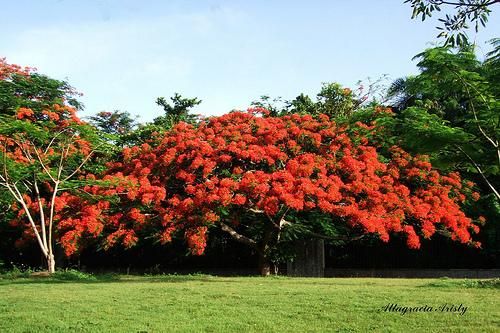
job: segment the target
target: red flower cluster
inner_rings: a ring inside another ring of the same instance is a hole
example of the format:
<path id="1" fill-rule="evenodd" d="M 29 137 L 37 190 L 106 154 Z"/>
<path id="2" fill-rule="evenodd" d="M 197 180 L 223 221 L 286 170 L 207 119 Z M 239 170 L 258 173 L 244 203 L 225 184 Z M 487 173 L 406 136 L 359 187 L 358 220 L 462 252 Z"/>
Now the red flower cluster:
<path id="1" fill-rule="evenodd" d="M 345 223 L 364 232 L 377 234 L 384 241 L 388 241 L 391 233 L 405 233 L 409 248 L 419 248 L 421 237 L 429 238 L 439 229 L 447 231 L 452 238 L 464 243 L 472 242 L 470 232 L 479 230 L 459 208 L 471 186 L 463 186 L 458 174 L 442 175 L 433 169 L 425 157 L 412 157 L 395 146 L 391 162 L 385 163 L 380 161 L 375 148 L 365 143 L 354 144 L 344 129 L 323 116 L 316 119 L 310 116 L 260 117 L 257 109 L 249 112 L 234 112 L 207 120 L 196 127 L 181 122 L 169 132 L 140 147 L 125 148 L 122 161 L 111 164 L 107 178 L 121 179 L 121 183 L 111 188 L 88 187 L 88 192 L 115 194 L 120 198 L 121 211 L 101 211 L 104 230 L 109 230 L 108 245 L 114 245 L 119 239 L 126 246 L 132 246 L 146 226 L 155 231 L 162 242 L 170 242 L 173 232 L 182 230 L 193 253 L 201 254 L 205 246 L 208 227 L 221 221 L 231 224 L 231 214 L 236 215 L 243 210 L 261 211 L 272 218 L 284 211 L 319 211 L 332 217 L 332 223 Z"/>
<path id="2" fill-rule="evenodd" d="M 35 238 L 37 231 L 44 243 L 52 237 L 62 244 L 68 256 L 77 251 L 82 235 L 97 237 L 103 230 L 103 226 L 98 219 L 105 206 L 109 206 L 109 202 L 105 201 L 97 205 L 89 205 L 65 190 L 55 189 L 55 178 L 72 174 L 63 163 L 72 158 L 72 164 L 80 163 L 84 157 L 92 151 L 91 143 L 84 139 L 81 132 L 73 126 L 84 123 L 77 117 L 75 108 L 66 104 L 62 100 L 55 104 L 47 103 L 46 96 L 29 96 L 29 102 L 40 101 L 45 109 L 19 107 L 11 117 L 12 122 L 17 120 L 25 123 L 32 123 L 38 128 L 36 138 L 31 137 L 30 127 L 14 127 L 12 133 L 0 135 L 0 153 L 10 162 L 2 167 L 2 185 L 14 192 L 13 197 L 20 198 L 22 193 L 22 199 L 12 206 L 17 215 L 10 223 L 24 228 L 23 241 Z M 12 83 L 18 74 L 30 80 L 33 69 L 7 64 L 4 59 L 0 59 L 0 81 Z M 35 170 L 24 179 L 14 182 L 9 181 L 9 173 L 21 166 Z M 55 224 L 49 228 L 52 209 Z M 76 166 L 74 176 L 82 174 Z M 72 212 L 66 209 L 72 207 Z M 56 233 L 49 235 L 52 230 Z M 15 167 L 9 168 L 13 163 Z M 60 179 L 56 183 L 61 184 Z"/>
<path id="3" fill-rule="evenodd" d="M 13 64 L 9 64 L 7 63 L 5 58 L 0 58 L 0 80 L 9 80 L 14 75 L 18 75 L 27 76 L 35 69 L 28 67 L 26 67 L 22 68 L 21 66 Z"/>

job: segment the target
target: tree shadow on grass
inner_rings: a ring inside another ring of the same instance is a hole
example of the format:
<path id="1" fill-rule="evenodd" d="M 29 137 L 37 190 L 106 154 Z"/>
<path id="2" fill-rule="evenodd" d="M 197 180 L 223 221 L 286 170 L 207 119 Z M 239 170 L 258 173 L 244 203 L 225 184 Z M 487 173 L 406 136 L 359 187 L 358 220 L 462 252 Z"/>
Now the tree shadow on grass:
<path id="1" fill-rule="evenodd" d="M 500 289 L 500 278 L 488 279 L 451 279 L 444 277 L 446 278 L 441 278 L 420 286 L 420 287 L 441 288 L 485 288 Z"/>
<path id="2" fill-rule="evenodd" d="M 220 283 L 235 282 L 242 282 L 241 280 L 231 279 L 226 277 L 222 278 L 216 276 L 200 274 L 186 275 L 177 275 L 173 274 L 163 275 L 129 275 L 107 274 L 100 274 L 96 275 L 78 272 L 77 273 L 71 272 L 72 273 L 61 271 L 49 276 L 45 275 L 29 275 L 13 277 L 0 275 L 0 286 L 15 285 L 40 284 L 53 284 L 76 283 L 88 284 L 111 283 L 173 283 L 196 282 Z"/>

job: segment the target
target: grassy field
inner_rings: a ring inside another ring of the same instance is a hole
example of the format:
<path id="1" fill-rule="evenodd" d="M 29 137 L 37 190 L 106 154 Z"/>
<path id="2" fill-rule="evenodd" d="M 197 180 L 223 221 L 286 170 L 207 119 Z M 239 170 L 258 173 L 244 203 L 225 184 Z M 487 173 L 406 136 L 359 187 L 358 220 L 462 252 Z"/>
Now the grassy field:
<path id="1" fill-rule="evenodd" d="M 54 278 L 14 278 L 0 275 L 0 332 L 290 332 L 500 332 L 500 292 L 498 280 L 405 279 L 343 278 L 318 279 L 314 278 L 258 277 L 162 276 L 69 276 L 61 274 Z M 423 307 L 427 309 L 404 313 L 404 307 Z M 393 307 L 393 311 L 384 311 L 388 304 L 397 304 L 399 308 Z"/>

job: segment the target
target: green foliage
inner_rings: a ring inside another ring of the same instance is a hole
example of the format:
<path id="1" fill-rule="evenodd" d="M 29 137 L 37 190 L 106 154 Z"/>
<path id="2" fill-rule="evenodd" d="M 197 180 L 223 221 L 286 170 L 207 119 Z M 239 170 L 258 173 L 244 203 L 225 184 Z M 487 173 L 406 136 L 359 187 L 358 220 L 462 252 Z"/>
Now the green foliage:
<path id="1" fill-rule="evenodd" d="M 270 112 L 268 116 L 281 116 L 294 113 L 299 114 L 309 114 L 314 115 L 325 114 L 332 118 L 344 119 L 350 117 L 354 112 L 358 110 L 361 104 L 365 101 L 367 97 L 360 98 L 350 88 L 343 88 L 339 83 L 323 83 L 319 93 L 316 96 L 315 102 L 307 95 L 302 93 L 292 100 L 284 100 L 280 97 L 274 98 L 264 95 L 258 100 L 251 103 L 252 106 L 261 107 L 266 109 Z"/>
<path id="2" fill-rule="evenodd" d="M 437 47 L 417 55 L 418 65 L 421 71 L 419 75 L 396 80 L 387 93 L 392 100 L 400 128 L 393 134 L 400 137 L 405 147 L 411 151 L 431 154 L 436 163 L 442 163 L 452 169 L 469 172 L 475 168 L 464 154 L 465 153 L 481 166 L 486 176 L 497 177 L 499 171 L 496 150 L 488 138 L 498 142 L 500 135 L 500 105 L 498 101 L 498 81 L 491 81 L 492 72 L 499 69 L 494 61 L 488 60 L 482 63 L 477 60 L 472 48 L 464 49 L 454 54 L 449 48 Z"/>
<path id="3" fill-rule="evenodd" d="M 10 279 L 10 280 L 22 278 L 29 278 L 33 272 L 34 271 L 30 268 L 24 268 L 16 266 L 13 266 L 10 270 L 4 271 L 0 274 L 0 280 L 5 279 Z"/>
<path id="4" fill-rule="evenodd" d="M 78 282 L 85 282 L 110 281 L 116 278 L 112 275 L 96 275 L 72 269 L 57 270 L 55 273 L 49 275 L 44 271 L 37 271 L 30 268 L 26 268 L 14 266 L 11 269 L 3 271 L 0 275 L 0 280 L 9 280 L 26 279 L 30 278 L 40 280 L 38 281 L 59 282 L 69 281 Z"/>
<path id="5" fill-rule="evenodd" d="M 348 131 L 353 138 L 365 138 L 375 146 L 379 147 L 379 152 L 382 153 L 381 157 L 388 156 L 388 152 L 389 148 L 400 143 L 400 138 L 396 134 L 396 130 L 400 125 L 397 117 L 391 112 L 384 112 L 383 108 L 375 106 L 370 106 L 359 110 L 352 115 L 346 122 L 349 124 Z M 373 129 L 369 129 L 359 126 L 360 123 L 374 126 Z"/>
<path id="6" fill-rule="evenodd" d="M 491 89 L 494 96 L 500 96 L 500 84 L 497 83 L 500 82 L 500 38 L 495 38 L 490 41 L 493 48 L 494 49 L 486 54 L 486 58 L 483 64 L 482 73 L 484 75 L 488 82 L 497 84 L 491 84 Z"/>
<path id="7" fill-rule="evenodd" d="M 130 135 L 138 125 L 136 121 L 137 117 L 133 118 L 129 112 L 116 110 L 111 112 L 102 111 L 93 116 L 89 117 L 90 123 L 98 129 L 103 139 L 118 147 L 117 148 L 124 146 L 124 138 Z"/>
<path id="8" fill-rule="evenodd" d="M 53 79 L 41 74 L 33 73 L 28 76 L 13 74 L 11 80 L 0 80 L 0 114 L 5 115 L 13 115 L 16 110 L 21 107 L 29 108 L 35 111 L 42 111 L 50 107 L 54 104 L 62 104 L 67 103 L 79 110 L 83 109 L 83 105 L 75 98 L 79 95 L 67 82 Z"/>
<path id="9" fill-rule="evenodd" d="M 29 70 L 18 70 L 19 66 L 9 65 L 1 58 L 0 99 L 0 185 L 4 190 L 0 198 L 0 206 L 9 208 L 14 214 L 2 214 L 1 218 L 23 231 L 20 241 L 36 241 L 48 264 L 49 271 L 54 269 L 54 259 L 53 250 L 56 243 L 62 242 L 58 233 L 62 218 L 57 215 L 56 206 L 63 192 L 77 193 L 80 188 L 88 183 L 86 179 L 102 172 L 109 157 L 109 143 L 103 142 L 101 134 L 95 127 L 81 121 L 76 114 L 77 110 L 83 106 L 75 98 L 78 94 L 66 82 L 52 79 Z"/>
<path id="10" fill-rule="evenodd" d="M 331 83 L 329 84 L 323 84 L 323 85 L 320 91 L 317 95 L 317 105 L 316 112 L 319 114 L 325 114 L 333 118 L 344 117 L 349 117 L 355 110 L 358 103 L 354 97 L 352 91 L 348 88 L 343 88 L 339 83 Z"/>
<path id="11" fill-rule="evenodd" d="M 458 127 L 451 127 L 449 121 L 440 118 L 438 115 L 430 113 L 425 109 L 417 107 L 409 107 L 401 112 L 399 125 L 402 132 L 408 134 L 402 138 L 403 145 L 412 151 L 423 153 L 433 153 L 439 151 L 445 146 L 457 144 L 469 139 L 469 135 L 462 129 Z"/>
<path id="12" fill-rule="evenodd" d="M 259 100 L 253 101 L 250 106 L 256 107 L 260 107 L 265 109 L 269 111 L 269 116 L 273 117 L 282 115 L 287 112 L 286 111 L 285 101 L 280 97 L 272 98 L 271 97 L 266 95 L 262 95 Z"/>
<path id="13" fill-rule="evenodd" d="M 92 274 L 83 272 L 73 269 L 67 269 L 63 270 L 59 270 L 50 276 L 51 279 L 54 279 L 62 281 L 87 281 L 91 282 L 93 281 L 97 281 L 97 277 Z"/>
<path id="14" fill-rule="evenodd" d="M 443 6 L 454 7 L 454 12 L 451 14 L 446 14 L 437 20 L 442 24 L 435 29 L 441 30 L 437 37 L 443 38 L 446 46 L 467 46 L 469 43 L 469 38 L 465 31 L 470 28 L 469 24 L 472 24 L 476 33 L 479 31 L 480 27 L 485 27 L 491 12 L 492 6 L 500 1 L 496 0 L 457 0 L 453 1 L 431 0 L 405 0 L 404 3 L 410 3 L 413 10 L 412 15 L 412 19 L 420 17 L 423 22 L 435 13 L 441 11 Z"/>
<path id="15" fill-rule="evenodd" d="M 291 112 L 301 114 L 317 114 L 316 105 L 310 97 L 302 93 L 293 100 L 288 103 L 288 108 L 290 113 Z"/>
<path id="16" fill-rule="evenodd" d="M 387 145 L 397 143 L 410 152 L 430 155 L 434 167 L 447 171 L 459 171 L 465 179 L 469 179 L 475 182 L 482 197 L 478 202 L 467 202 L 464 208 L 469 216 L 485 216 L 487 223 L 482 228 L 480 236 L 487 254 L 493 256 L 500 256 L 500 226 L 498 222 L 500 215 L 500 198 L 497 193 L 500 188 L 500 152 L 498 144 L 500 140 L 500 105 L 499 100 L 500 44 L 497 39 L 492 41 L 494 49 L 483 62 L 478 61 L 472 47 L 464 48 L 454 53 L 450 48 L 440 47 L 427 50 L 416 56 L 421 74 L 394 81 L 388 92 L 395 110 L 392 123 L 378 134 L 385 135 L 388 141 Z M 384 146 L 383 138 L 378 142 Z"/>
<path id="17" fill-rule="evenodd" d="M 13 138 L 19 142 L 26 142 L 33 146 L 37 147 L 40 153 L 52 142 L 51 147 L 57 148 L 54 154 L 48 156 L 45 162 L 51 176 L 56 178 L 58 170 L 55 166 L 59 163 L 62 153 L 61 149 L 73 144 L 74 136 L 77 135 L 88 142 L 91 147 L 100 147 L 96 152 L 96 157 L 93 161 L 98 163 L 89 163 L 82 166 L 82 171 L 93 173 L 98 173 L 104 169 L 103 159 L 108 152 L 97 131 L 93 127 L 86 124 L 76 124 L 54 133 L 51 129 L 49 124 L 34 123 L 20 120 L 14 120 L 6 118 L 0 118 L 0 136 Z M 30 163 L 20 163 L 13 159 L 6 156 L 0 151 L 1 165 L 6 167 L 10 176 L 13 181 L 19 181 L 33 178 L 34 172 L 37 178 L 44 181 L 49 179 L 49 174 L 35 159 Z M 76 153 L 65 155 L 64 167 L 61 173 L 61 179 L 69 176 L 73 171 L 77 169 L 88 154 L 77 150 Z"/>
<path id="18" fill-rule="evenodd" d="M 185 98 L 177 93 L 171 98 L 172 104 L 168 103 L 164 97 L 159 97 L 155 103 L 164 109 L 164 115 L 157 117 L 151 123 L 139 124 L 135 130 L 129 132 L 121 137 L 120 139 L 123 144 L 128 146 L 139 145 L 147 141 L 157 133 L 161 133 L 171 129 L 176 124 L 180 122 L 185 122 L 189 124 L 196 124 L 199 118 L 199 116 L 190 113 L 191 109 L 200 104 L 202 101 L 196 98 Z"/>
<path id="19" fill-rule="evenodd" d="M 168 103 L 164 97 L 157 98 L 156 103 L 157 105 L 162 107 L 165 114 L 162 116 L 155 118 L 154 123 L 156 125 L 158 125 L 168 129 L 172 127 L 177 123 L 181 121 L 189 123 L 192 123 L 196 121 L 196 116 L 188 112 L 197 105 L 199 105 L 202 101 L 196 98 L 185 98 L 176 92 L 173 97 L 171 97 L 172 104 Z"/>
<path id="20" fill-rule="evenodd" d="M 469 99 L 466 92 L 466 87 L 459 79 L 459 75 L 464 75 L 466 80 L 484 83 L 484 79 L 479 74 L 481 70 L 481 63 L 477 60 L 472 47 L 453 54 L 450 48 L 439 47 L 426 50 L 413 58 L 419 60 L 417 65 L 421 72 L 419 75 L 396 80 L 388 89 L 388 97 L 392 98 L 395 109 L 400 110 L 412 106 L 420 106 L 450 121 L 460 122 L 467 110 L 467 103 Z"/>

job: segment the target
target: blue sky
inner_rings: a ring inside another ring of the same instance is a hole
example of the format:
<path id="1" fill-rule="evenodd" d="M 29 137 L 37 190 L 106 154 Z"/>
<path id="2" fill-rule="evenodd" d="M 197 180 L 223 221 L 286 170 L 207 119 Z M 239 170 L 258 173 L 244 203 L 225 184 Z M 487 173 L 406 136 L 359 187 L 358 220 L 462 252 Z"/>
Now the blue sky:
<path id="1" fill-rule="evenodd" d="M 86 107 L 83 116 L 106 110 L 123 110 L 139 116 L 142 121 L 151 120 L 162 112 L 154 103 L 157 96 L 172 96 L 176 91 L 187 97 L 198 97 L 204 101 L 194 111 L 206 115 L 217 115 L 235 109 L 244 109 L 261 95 L 280 96 L 289 100 L 302 92 L 315 96 L 323 82 L 337 82 L 352 88 L 358 80 L 375 79 L 386 74 L 392 79 L 418 72 L 412 57 L 436 41 L 435 22 L 410 20 L 411 8 L 401 0 L 313 1 L 258 1 L 182 0 L 176 1 L 78 0 L 2 1 L 3 14 L 0 23 L 0 57 L 7 57 L 7 62 L 37 67 L 40 72 L 59 79 L 65 79 L 84 95 L 81 99 Z M 484 47 L 478 51 L 480 56 L 489 50 L 484 41 L 497 36 L 500 31 L 500 16 L 497 10 L 491 15 L 489 25 L 474 38 Z"/>

